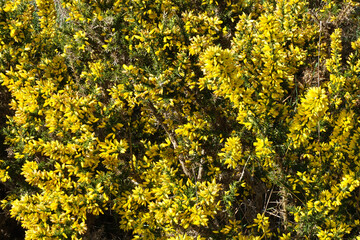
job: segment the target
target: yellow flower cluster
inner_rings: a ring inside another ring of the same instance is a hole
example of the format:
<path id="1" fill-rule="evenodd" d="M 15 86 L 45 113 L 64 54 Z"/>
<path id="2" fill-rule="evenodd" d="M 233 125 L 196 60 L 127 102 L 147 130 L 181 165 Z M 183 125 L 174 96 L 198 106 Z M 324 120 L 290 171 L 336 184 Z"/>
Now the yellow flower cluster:
<path id="1" fill-rule="evenodd" d="M 219 156 L 224 158 L 224 164 L 228 165 L 229 168 L 233 168 L 234 169 L 239 166 L 244 165 L 245 163 L 244 159 L 242 159 L 242 149 L 241 142 L 240 138 L 236 137 L 229 137 L 226 142 L 224 148 L 223 148 L 221 153 L 219 153 Z"/>
<path id="2" fill-rule="evenodd" d="M 345 38 L 342 28 L 324 28 L 331 22 L 338 27 L 342 18 L 329 12 L 344 8 L 338 13 L 345 15 L 359 5 L 350 0 L 340 3 L 326 2 L 315 15 L 304 0 L 245 1 L 187 0 L 125 0 L 103 1 L 71 0 L 2 0 L 0 4 L 0 82 L 11 94 L 10 107 L 13 111 L 4 130 L 10 156 L 0 161 L 0 180 L 10 186 L 11 192 L 1 203 L 26 230 L 26 239 L 86 239 L 104 217 L 116 221 L 117 231 L 131 235 L 135 239 L 278 239 L 307 238 L 329 239 L 355 238 L 359 230 L 360 147 L 359 102 L 360 40 Z M 317 24 L 314 18 L 330 18 Z"/>
<path id="3" fill-rule="evenodd" d="M 290 133 L 288 136 L 293 143 L 294 148 L 298 147 L 302 144 L 307 145 L 312 131 L 313 133 L 318 126 L 320 119 L 326 120 L 326 112 L 328 108 L 328 99 L 325 93 L 325 90 L 318 87 L 314 87 L 309 89 L 304 98 L 301 99 L 301 103 L 293 120 L 290 126 Z"/>

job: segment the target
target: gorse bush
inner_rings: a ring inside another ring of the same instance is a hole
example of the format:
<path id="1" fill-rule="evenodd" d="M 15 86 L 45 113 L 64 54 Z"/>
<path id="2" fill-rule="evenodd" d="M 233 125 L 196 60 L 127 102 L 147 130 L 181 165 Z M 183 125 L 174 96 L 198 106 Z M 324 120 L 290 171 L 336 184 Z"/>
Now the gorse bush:
<path id="1" fill-rule="evenodd" d="M 271 1 L 155 0 L 0 0 L 0 81 L 11 94 L 7 123 L 3 130 L 9 155 L 0 162 L 0 179 L 8 191 L 1 206 L 21 223 L 26 232 L 26 239 L 92 239 L 97 233 L 100 239 L 303 239 L 360 239 L 360 158 L 360 87 L 360 48 L 359 5 L 352 1 L 333 1 L 275 0 Z"/>

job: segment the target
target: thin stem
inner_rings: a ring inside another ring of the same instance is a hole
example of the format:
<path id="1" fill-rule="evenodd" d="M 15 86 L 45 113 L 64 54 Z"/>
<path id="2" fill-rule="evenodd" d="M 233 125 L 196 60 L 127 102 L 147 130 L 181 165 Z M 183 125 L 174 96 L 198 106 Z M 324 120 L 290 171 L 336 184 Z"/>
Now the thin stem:
<path id="1" fill-rule="evenodd" d="M 320 86 L 320 62 L 321 46 L 321 39 L 322 25 L 322 21 L 320 21 L 319 37 L 318 46 L 318 65 L 317 63 L 318 71 L 318 77 L 317 82 L 319 88 Z M 318 142 L 320 145 L 320 120 L 319 120 L 317 125 L 318 131 Z M 319 149 L 319 157 L 321 161 L 321 153 Z"/>
<path id="2" fill-rule="evenodd" d="M 164 124 L 164 120 L 162 116 L 163 115 L 160 115 L 155 107 L 151 101 L 149 99 L 148 104 L 148 105 L 151 111 L 157 120 L 157 121 L 161 126 L 164 130 L 168 136 L 172 144 L 174 149 L 178 148 L 178 143 L 175 136 L 173 132 L 169 131 L 168 127 Z M 183 154 L 180 154 L 179 157 L 179 161 L 184 172 L 186 176 L 191 177 L 191 175 L 188 169 L 186 168 Z"/>

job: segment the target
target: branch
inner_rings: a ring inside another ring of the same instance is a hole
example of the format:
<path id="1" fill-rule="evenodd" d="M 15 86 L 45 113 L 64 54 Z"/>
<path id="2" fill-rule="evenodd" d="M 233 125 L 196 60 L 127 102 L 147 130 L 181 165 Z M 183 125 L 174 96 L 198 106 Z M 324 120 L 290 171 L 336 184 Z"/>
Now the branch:
<path id="1" fill-rule="evenodd" d="M 175 134 L 173 132 L 169 131 L 168 127 L 164 124 L 164 121 L 163 116 L 159 114 L 157 110 L 153 104 L 149 99 L 148 102 L 148 106 L 153 114 L 157 120 L 157 121 L 161 126 L 169 137 L 174 149 L 178 148 L 178 145 Z M 179 161 L 184 172 L 186 176 L 190 177 L 191 176 L 189 170 L 186 168 L 183 154 L 181 153 L 179 156 Z"/>

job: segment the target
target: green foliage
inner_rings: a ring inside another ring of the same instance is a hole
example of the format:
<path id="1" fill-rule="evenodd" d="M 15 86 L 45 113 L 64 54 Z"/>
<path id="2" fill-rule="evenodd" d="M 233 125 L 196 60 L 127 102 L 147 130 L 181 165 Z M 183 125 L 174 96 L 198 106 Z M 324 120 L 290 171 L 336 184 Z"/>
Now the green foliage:
<path id="1" fill-rule="evenodd" d="M 328 239 L 358 238 L 360 211 L 358 204 L 360 184 L 359 143 L 360 136 L 359 103 L 360 41 L 358 37 L 358 20 L 354 13 L 359 6 L 352 1 L 315 3 L 302 0 L 247 1 L 179 0 L 101 0 L 97 1 L 79 0 L 0 0 L 0 81 L 11 94 L 10 108 L 15 114 L 9 115 L 4 132 L 10 155 L 0 162 L 0 179 L 10 190 L 1 205 L 26 228 L 26 239 L 87 239 L 102 217 L 109 217 L 122 235 L 143 239 L 277 239 L 308 238 Z"/>

